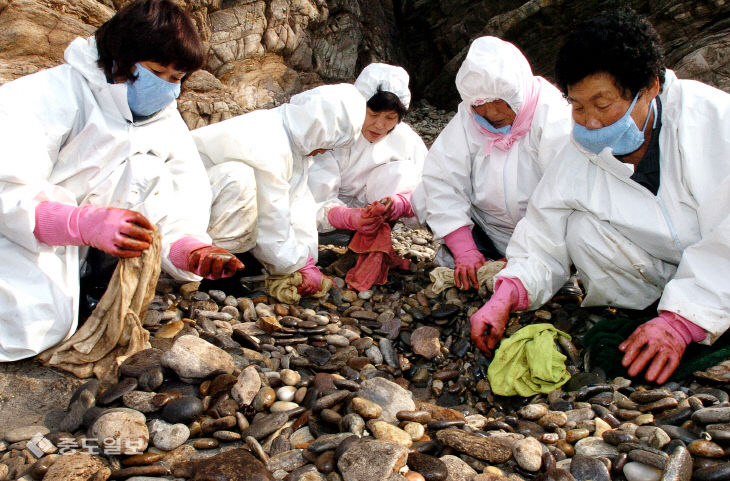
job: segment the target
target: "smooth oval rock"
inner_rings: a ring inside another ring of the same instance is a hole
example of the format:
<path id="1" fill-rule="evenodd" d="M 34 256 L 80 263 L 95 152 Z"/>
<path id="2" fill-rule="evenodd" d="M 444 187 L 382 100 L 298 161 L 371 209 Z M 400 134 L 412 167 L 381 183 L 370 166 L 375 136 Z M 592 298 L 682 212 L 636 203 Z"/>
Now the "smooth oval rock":
<path id="1" fill-rule="evenodd" d="M 532 437 L 526 437 L 526 438 L 516 441 L 512 447 L 512 453 L 519 466 L 528 471 L 535 472 L 539 470 L 542 464 L 542 445 L 538 440 Z"/>
<path id="2" fill-rule="evenodd" d="M 149 434 L 145 416 L 140 412 L 126 408 L 118 408 L 104 413 L 96 419 L 89 431 L 90 437 L 95 438 L 104 446 L 104 451 L 109 454 L 114 454 L 118 453 L 126 455 L 137 454 L 144 452 L 148 446 Z"/>
<path id="3" fill-rule="evenodd" d="M 445 463 L 436 457 L 416 452 L 412 452 L 408 454 L 407 465 L 410 469 L 419 473 L 424 477 L 426 481 L 444 481 L 448 476 L 449 472 Z"/>
<path id="4" fill-rule="evenodd" d="M 200 399 L 193 396 L 185 396 L 171 401 L 166 404 L 163 409 L 161 415 L 164 420 L 173 424 L 180 423 L 187 424 L 195 420 L 202 412 L 203 407 Z"/>
<path id="5" fill-rule="evenodd" d="M 235 366 L 230 354 L 201 338 L 190 335 L 184 335 L 176 339 L 169 351 L 165 352 L 161 358 L 161 364 L 175 371 L 182 379 L 202 379 L 217 374 L 226 373 L 231 374 Z"/>

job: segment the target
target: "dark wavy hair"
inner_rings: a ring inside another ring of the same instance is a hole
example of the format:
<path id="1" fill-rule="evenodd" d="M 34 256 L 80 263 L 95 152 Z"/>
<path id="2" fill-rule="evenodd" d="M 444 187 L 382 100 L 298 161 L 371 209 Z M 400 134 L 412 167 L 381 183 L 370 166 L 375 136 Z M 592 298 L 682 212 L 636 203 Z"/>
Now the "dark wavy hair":
<path id="1" fill-rule="evenodd" d="M 367 107 L 376 112 L 380 112 L 392 110 L 396 112 L 398 116 L 398 122 L 400 122 L 407 112 L 407 108 L 403 104 L 397 95 L 391 92 L 385 91 L 378 88 L 378 90 L 367 102 Z"/>
<path id="2" fill-rule="evenodd" d="M 175 69 L 190 73 L 202 67 L 205 57 L 203 46 L 194 23 L 184 11 L 170 0 L 135 0 L 122 8 L 110 19 L 97 29 L 95 36 L 99 57 L 98 64 L 109 79 L 122 77 L 128 80 L 136 80 L 136 75 L 131 71 L 136 62 L 149 60 L 165 65 L 173 65 Z"/>
<path id="3" fill-rule="evenodd" d="M 563 94 L 567 95 L 568 88 L 590 75 L 600 73 L 609 73 L 615 80 L 616 86 L 624 98 L 633 98 L 641 89 L 650 87 L 655 78 L 659 78 L 660 86 L 664 84 L 665 74 L 664 56 L 658 33 L 647 20 L 628 7 L 605 12 L 594 18 L 585 22 L 569 34 L 557 57 L 556 68 L 557 83 Z"/>

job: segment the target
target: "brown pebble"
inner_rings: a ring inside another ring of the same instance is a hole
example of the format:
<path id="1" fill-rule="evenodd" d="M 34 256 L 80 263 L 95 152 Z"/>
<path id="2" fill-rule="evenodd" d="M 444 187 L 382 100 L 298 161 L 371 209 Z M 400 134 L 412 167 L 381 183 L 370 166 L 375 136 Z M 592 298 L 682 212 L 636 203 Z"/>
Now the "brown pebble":
<path id="1" fill-rule="evenodd" d="M 173 391 L 169 392 L 159 393 L 152 397 L 152 404 L 157 407 L 162 407 L 171 401 L 181 398 L 182 396 L 180 392 Z"/>
<path id="2" fill-rule="evenodd" d="M 193 447 L 197 449 L 211 449 L 215 448 L 219 446 L 219 441 L 214 438 L 201 438 L 194 441 Z"/>
<path id="3" fill-rule="evenodd" d="M 212 434 L 213 437 L 222 441 L 236 441 L 241 439 L 241 435 L 235 432 L 226 430 L 222 430 L 216 431 Z"/>
<path id="4" fill-rule="evenodd" d="M 575 452 L 575 450 L 573 446 L 565 440 L 560 439 L 556 444 L 557 448 L 564 452 L 566 456 L 570 457 L 574 456 Z"/>
<path id="5" fill-rule="evenodd" d="M 315 465 L 320 472 L 326 474 L 331 473 L 334 469 L 335 465 L 334 460 L 334 451 L 330 450 L 331 451 L 326 451 L 319 455 L 315 461 Z"/>
<path id="6" fill-rule="evenodd" d="M 215 431 L 223 430 L 228 429 L 236 425 L 237 422 L 235 416 L 227 416 L 222 418 L 214 419 L 205 419 L 201 424 L 202 431 L 205 433 L 211 433 Z"/>
<path id="7" fill-rule="evenodd" d="M 689 451 L 692 455 L 708 458 L 718 458 L 725 455 L 723 448 L 711 441 L 701 440 L 697 440 L 690 443 L 687 447 Z"/>
<path id="8" fill-rule="evenodd" d="M 426 424 L 432 420 L 431 414 L 427 411 L 398 411 L 396 414 L 396 418 L 402 421 L 415 422 L 423 424 Z"/>
<path id="9" fill-rule="evenodd" d="M 319 413 L 319 417 L 328 423 L 337 424 L 341 421 L 342 417 L 339 413 L 331 409 L 324 409 Z"/>
<path id="10" fill-rule="evenodd" d="M 161 459 L 162 455 L 158 453 L 148 452 L 138 454 L 127 457 L 122 460 L 122 466 L 142 466 L 151 464 Z"/>

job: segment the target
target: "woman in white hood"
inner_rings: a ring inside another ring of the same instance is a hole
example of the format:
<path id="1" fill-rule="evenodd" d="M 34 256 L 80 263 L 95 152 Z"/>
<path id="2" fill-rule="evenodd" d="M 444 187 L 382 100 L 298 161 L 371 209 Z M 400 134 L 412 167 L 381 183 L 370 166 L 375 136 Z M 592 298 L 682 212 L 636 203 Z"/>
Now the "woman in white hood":
<path id="1" fill-rule="evenodd" d="M 190 281 L 231 275 L 244 265 L 226 250 L 213 246 L 206 230 L 210 219 L 211 192 L 206 174 L 190 135 L 175 106 L 182 78 L 203 65 L 203 49 L 193 23 L 179 7 L 167 0 L 137 0 L 129 4 L 98 29 L 94 38 L 74 40 L 65 52 L 66 64 L 12 81 L 0 88 L 0 147 L 2 154 L 0 181 L 0 361 L 11 361 L 33 356 L 67 338 L 76 330 L 79 307 L 80 246 L 91 246 L 116 257 L 137 257 L 149 246 L 153 224 L 162 236 L 162 268 L 177 279 Z"/>
<path id="2" fill-rule="evenodd" d="M 548 163 L 563 144 L 569 141 L 570 125 L 570 108 L 560 92 L 544 78 L 534 76 L 525 57 L 514 45 L 494 37 L 482 37 L 474 40 L 456 76 L 456 85 L 462 99 L 455 116 L 437 138 L 426 157 L 421 184 L 413 194 L 413 207 L 420 221 L 430 227 L 436 239 L 443 239 L 454 258 L 456 285 L 460 288 L 478 287 L 475 271 L 485 262 L 485 257 L 495 259 L 503 257 L 508 242 L 516 225 L 525 214 L 527 204 Z"/>
<path id="3" fill-rule="evenodd" d="M 420 174 L 427 149 L 420 137 L 407 125 L 401 121 L 409 106 L 411 95 L 408 88 L 409 76 L 403 68 L 381 63 L 373 63 L 364 68 L 354 84 L 367 102 L 367 113 L 360 135 L 352 146 L 335 149 L 318 157 L 309 169 L 309 186 L 318 205 L 317 224 L 319 232 L 329 232 L 336 228 L 352 230 L 366 229 L 374 219 L 362 218 L 363 208 L 373 202 L 381 200 L 391 205 L 386 220 L 414 216 L 410 206 L 410 195 L 420 180 Z"/>
<path id="4" fill-rule="evenodd" d="M 365 101 L 355 87 L 347 83 L 319 87 L 293 96 L 289 103 L 273 109 L 256 111 L 192 131 L 199 151 L 206 163 L 220 165 L 232 162 L 241 162 L 253 168 L 257 186 L 258 233 L 253 253 L 270 275 L 286 275 L 299 271 L 304 279 L 298 291 L 305 296 L 319 291 L 322 276 L 316 265 L 318 243 L 316 221 L 316 205 L 307 184 L 307 174 L 310 162 L 317 162 L 320 155 L 326 151 L 351 145 L 360 130 L 365 116 Z"/>

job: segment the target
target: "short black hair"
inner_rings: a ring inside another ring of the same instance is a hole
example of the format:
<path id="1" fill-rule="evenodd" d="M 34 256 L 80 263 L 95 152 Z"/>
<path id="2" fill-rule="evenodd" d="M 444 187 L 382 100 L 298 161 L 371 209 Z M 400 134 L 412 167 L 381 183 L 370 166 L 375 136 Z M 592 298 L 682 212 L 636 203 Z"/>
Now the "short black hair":
<path id="1" fill-rule="evenodd" d="M 205 57 L 203 46 L 193 21 L 179 6 L 169 0 L 135 0 L 122 8 L 110 19 L 97 29 L 95 36 L 99 56 L 98 63 L 109 79 L 120 77 L 135 81 L 136 76 L 132 71 L 135 64 L 141 61 L 153 61 L 166 66 L 172 64 L 175 69 L 190 73 L 202 67 Z"/>
<path id="2" fill-rule="evenodd" d="M 396 112 L 398 116 L 398 122 L 400 122 L 407 112 L 407 108 L 403 104 L 397 95 L 391 92 L 381 90 L 379 87 L 378 90 L 367 102 L 367 107 L 376 112 L 390 111 L 391 110 Z"/>
<path id="3" fill-rule="evenodd" d="M 585 22 L 569 34 L 557 57 L 556 68 L 557 83 L 563 94 L 567 96 L 568 89 L 588 76 L 599 73 L 608 73 L 615 79 L 616 85 L 624 98 L 633 98 L 642 88 L 649 88 L 657 76 L 662 87 L 665 77 L 665 62 L 659 36 L 651 24 L 629 7 L 605 12 L 594 18 Z"/>

